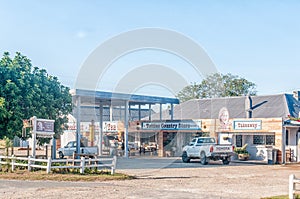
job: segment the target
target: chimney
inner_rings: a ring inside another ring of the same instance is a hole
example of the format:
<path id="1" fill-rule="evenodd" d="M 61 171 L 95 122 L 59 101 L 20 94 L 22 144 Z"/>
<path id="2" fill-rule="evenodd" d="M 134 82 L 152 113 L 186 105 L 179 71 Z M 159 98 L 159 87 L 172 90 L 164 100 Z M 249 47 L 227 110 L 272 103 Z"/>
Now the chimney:
<path id="1" fill-rule="evenodd" d="M 250 95 L 247 95 L 245 99 L 245 106 L 246 118 L 252 118 L 252 100 Z"/>
<path id="2" fill-rule="evenodd" d="M 293 91 L 293 97 L 298 101 L 300 101 L 300 91 Z"/>

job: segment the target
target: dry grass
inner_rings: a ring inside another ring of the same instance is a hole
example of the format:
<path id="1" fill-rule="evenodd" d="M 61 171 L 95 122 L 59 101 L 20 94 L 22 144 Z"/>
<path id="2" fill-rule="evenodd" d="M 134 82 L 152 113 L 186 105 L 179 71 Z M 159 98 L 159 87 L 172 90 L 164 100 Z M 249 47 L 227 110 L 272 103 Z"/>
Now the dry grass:
<path id="1" fill-rule="evenodd" d="M 98 181 L 119 180 L 124 180 L 133 179 L 134 177 L 123 174 L 117 173 L 113 175 L 107 174 L 67 174 L 69 173 L 63 174 L 52 173 L 48 174 L 44 172 L 46 171 L 37 171 L 31 172 L 20 170 L 21 171 L 9 172 L 0 172 L 0 179 L 22 180 L 40 180 L 61 181 Z"/>

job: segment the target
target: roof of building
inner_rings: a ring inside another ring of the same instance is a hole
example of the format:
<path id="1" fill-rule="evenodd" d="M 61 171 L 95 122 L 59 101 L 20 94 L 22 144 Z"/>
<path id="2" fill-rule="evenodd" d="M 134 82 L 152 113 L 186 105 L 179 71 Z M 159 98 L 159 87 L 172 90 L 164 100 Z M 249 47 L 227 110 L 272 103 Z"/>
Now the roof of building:
<path id="1" fill-rule="evenodd" d="M 81 117 L 81 122 L 89 122 L 93 120 L 96 121 L 100 121 L 100 112 L 99 107 L 89 106 L 82 106 L 80 112 L 81 114 L 80 119 Z M 125 116 L 124 115 L 124 107 L 114 107 L 112 110 L 112 121 L 123 121 Z M 139 110 L 136 108 L 130 108 L 129 111 L 129 121 L 139 120 Z M 108 107 L 103 107 L 103 121 L 110 121 L 110 108 Z M 141 108 L 141 118 L 144 118 L 149 116 L 149 109 L 145 109 Z M 76 110 L 78 109 L 74 109 L 72 115 L 76 117 Z M 151 110 L 151 114 L 155 114 L 153 110 Z"/>
<path id="2" fill-rule="evenodd" d="M 76 89 L 71 91 L 72 96 L 75 98 L 79 96 L 81 97 L 81 103 L 84 105 L 99 105 L 100 103 L 104 105 L 124 105 L 127 100 L 131 105 L 146 104 L 179 104 L 179 100 L 177 98 L 161 97 L 155 96 L 139 95 L 133 94 L 117 93 L 102 91 L 96 91 L 88 90 Z"/>
<path id="3" fill-rule="evenodd" d="M 139 120 L 139 118 L 143 118 L 149 116 L 149 109 L 141 108 L 140 114 L 138 108 L 132 108 L 135 106 L 140 105 L 167 104 L 179 104 L 179 100 L 176 98 L 163 97 L 142 95 L 130 94 L 121 93 L 117 93 L 102 91 L 85 90 L 79 89 L 75 89 L 70 91 L 74 101 L 74 103 L 77 99 L 77 97 L 80 97 L 80 120 L 83 122 L 88 122 L 92 120 L 97 121 L 101 120 L 99 117 L 100 113 L 99 108 L 101 103 L 103 106 L 103 121 L 110 121 L 110 108 L 107 106 L 112 106 L 112 120 L 115 121 L 125 120 L 125 103 L 128 102 L 129 108 L 128 106 L 129 114 L 129 120 Z M 74 108 L 72 115 L 76 117 L 77 108 Z M 151 109 L 151 115 L 155 112 Z"/>
<path id="4" fill-rule="evenodd" d="M 219 112 L 221 108 L 225 107 L 228 109 L 230 118 L 247 118 L 248 111 L 251 111 L 252 118 L 264 118 L 281 117 L 285 119 L 290 115 L 294 117 L 299 117 L 300 105 L 300 101 L 293 96 L 293 94 L 279 94 L 275 95 L 255 96 L 247 96 L 229 97 L 223 98 L 201 99 L 195 99 L 187 101 L 178 105 L 174 106 L 174 119 L 217 119 L 219 116 Z M 167 110 L 162 113 L 162 119 L 170 119 L 169 110 Z M 153 120 L 156 120 L 160 119 L 160 114 L 154 114 L 152 117 Z"/>

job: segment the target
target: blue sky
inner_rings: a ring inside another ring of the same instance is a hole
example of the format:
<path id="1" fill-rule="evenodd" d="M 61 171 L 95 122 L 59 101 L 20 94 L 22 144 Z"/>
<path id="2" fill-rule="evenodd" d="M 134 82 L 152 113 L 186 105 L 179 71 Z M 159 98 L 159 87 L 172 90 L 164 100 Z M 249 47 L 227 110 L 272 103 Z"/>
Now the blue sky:
<path id="1" fill-rule="evenodd" d="M 0 54 L 8 50 L 13 56 L 15 52 L 19 52 L 31 59 L 33 65 L 47 70 L 49 74 L 57 76 L 62 83 L 72 88 L 80 68 L 91 52 L 104 41 L 118 34 L 135 29 L 149 27 L 154 27 L 173 30 L 185 35 L 199 44 L 207 53 L 221 73 L 230 73 L 248 79 L 256 84 L 259 95 L 283 93 L 290 93 L 294 90 L 300 90 L 299 80 L 300 72 L 300 1 L 262 1 L 258 0 L 246 1 L 221 0 L 217 1 L 175 1 L 128 1 L 82 1 L 77 0 L 71 1 L 40 1 L 28 0 L 24 1 L 10 0 L 0 0 Z M 133 53 L 118 60 L 119 64 L 129 68 L 133 66 L 145 63 L 161 61 L 167 65 L 175 65 L 190 82 L 201 81 L 189 68 L 188 64 L 163 52 L 151 51 Z M 119 65 L 115 63 L 115 69 L 108 71 L 103 80 L 107 90 L 114 84 L 114 80 L 119 78 L 122 70 L 118 70 Z M 157 88 L 149 88 L 144 91 L 155 94 Z"/>

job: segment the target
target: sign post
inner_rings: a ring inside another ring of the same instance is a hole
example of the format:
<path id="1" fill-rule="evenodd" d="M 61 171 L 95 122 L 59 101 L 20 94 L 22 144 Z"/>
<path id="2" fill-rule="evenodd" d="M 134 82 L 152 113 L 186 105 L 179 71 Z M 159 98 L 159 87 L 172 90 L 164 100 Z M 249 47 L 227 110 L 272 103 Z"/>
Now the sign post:
<path id="1" fill-rule="evenodd" d="M 54 130 L 54 120 L 43 119 L 39 119 L 35 116 L 34 116 L 30 119 L 32 126 L 32 156 L 35 157 L 36 155 L 36 139 L 37 137 L 52 138 L 53 140 Z"/>

